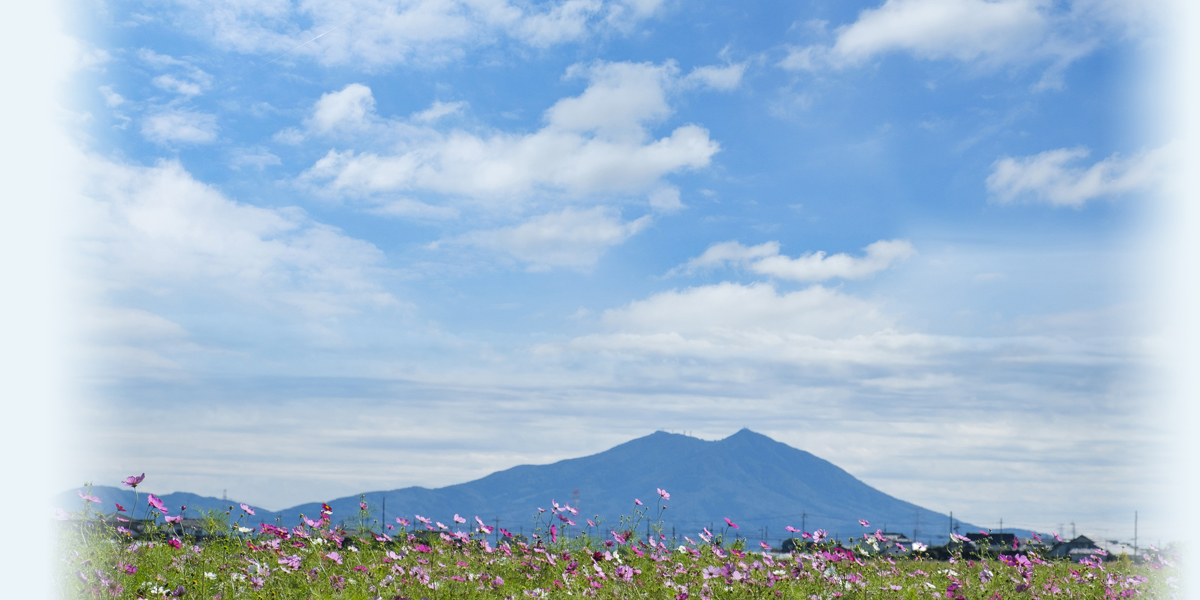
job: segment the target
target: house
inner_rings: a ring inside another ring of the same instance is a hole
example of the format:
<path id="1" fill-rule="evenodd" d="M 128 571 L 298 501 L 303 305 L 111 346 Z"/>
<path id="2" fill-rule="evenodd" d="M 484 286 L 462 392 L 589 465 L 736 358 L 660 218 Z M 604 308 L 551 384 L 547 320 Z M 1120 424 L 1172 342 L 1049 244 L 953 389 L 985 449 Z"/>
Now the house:
<path id="1" fill-rule="evenodd" d="M 1081 535 L 1071 540 L 1058 543 L 1047 553 L 1047 557 L 1052 558 L 1068 559 L 1072 562 L 1078 562 L 1093 555 L 1100 549 L 1093 540 L 1085 536 Z"/>

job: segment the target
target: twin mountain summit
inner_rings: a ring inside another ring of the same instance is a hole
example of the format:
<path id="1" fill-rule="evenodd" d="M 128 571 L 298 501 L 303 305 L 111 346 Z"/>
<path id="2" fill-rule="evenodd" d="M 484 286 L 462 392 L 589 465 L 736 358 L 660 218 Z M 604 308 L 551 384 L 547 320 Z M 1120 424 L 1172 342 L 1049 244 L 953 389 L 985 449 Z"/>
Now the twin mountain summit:
<path id="1" fill-rule="evenodd" d="M 666 533 L 694 537 L 702 528 L 723 531 L 727 516 L 741 527 L 728 533 L 753 540 L 768 539 L 778 545 L 788 526 L 814 531 L 820 527 L 842 539 L 881 529 L 931 543 L 946 543 L 951 525 L 950 517 L 896 498 L 875 489 L 830 462 L 745 428 L 723 440 L 711 441 L 659 431 L 590 456 L 563 460 L 552 464 L 516 466 L 473 481 L 435 489 L 415 487 L 373 492 L 329 500 L 335 522 L 357 515 L 362 495 L 380 521 L 395 525 L 395 516 L 411 520 L 416 513 L 453 526 L 455 512 L 472 521 L 475 516 L 515 533 L 531 533 L 538 508 L 548 508 L 552 500 L 578 507 L 580 527 L 599 514 L 603 531 L 620 526 L 619 516 L 633 514 L 635 497 L 641 499 L 654 517 L 658 487 L 671 492 L 663 517 Z M 179 506 L 188 506 L 186 517 L 199 517 L 199 511 L 237 507 L 236 501 L 177 492 L 159 496 L 175 515 Z M 296 524 L 301 513 L 312 518 L 321 512 L 320 501 L 276 511 L 255 507 L 255 515 L 242 523 Z M 95 486 L 91 492 L 102 500 L 99 510 L 112 511 L 115 501 L 132 508 L 135 494 L 128 488 Z M 59 495 L 59 506 L 69 510 L 80 509 L 82 503 L 74 489 Z M 953 523 L 961 533 L 977 531 L 979 527 L 959 521 Z M 864 530 L 858 519 L 867 519 L 871 524 Z"/>

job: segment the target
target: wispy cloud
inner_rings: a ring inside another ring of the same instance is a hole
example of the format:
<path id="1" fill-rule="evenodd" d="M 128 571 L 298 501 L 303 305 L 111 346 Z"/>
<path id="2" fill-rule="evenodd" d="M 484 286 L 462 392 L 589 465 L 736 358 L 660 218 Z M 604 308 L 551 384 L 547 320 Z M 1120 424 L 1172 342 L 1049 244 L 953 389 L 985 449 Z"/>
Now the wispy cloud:
<path id="1" fill-rule="evenodd" d="M 180 143 L 185 144 L 207 144 L 216 141 L 218 129 L 216 115 L 183 108 L 166 108 L 150 114 L 143 119 L 141 133 L 148 140 L 162 144 Z"/>
<path id="2" fill-rule="evenodd" d="M 745 247 L 735 240 L 712 245 L 705 252 L 672 272 L 689 272 L 732 265 L 746 268 L 755 273 L 796 281 L 822 281 L 835 278 L 848 279 L 862 279 L 873 275 L 888 268 L 895 262 L 904 260 L 917 253 L 915 249 L 907 240 L 881 240 L 864 247 L 864 255 L 860 258 L 843 253 L 828 255 L 823 251 L 811 252 L 795 258 L 780 254 L 779 242 L 768 242 L 755 246 Z"/>
<path id="3" fill-rule="evenodd" d="M 496 45 L 509 40 L 528 47 L 544 48 L 585 39 L 601 33 L 623 34 L 660 11 L 662 0 L 560 0 L 534 4 L 504 0 L 483 3 L 464 0 L 421 0 L 399 3 L 382 0 L 363 0 L 350 5 L 330 0 L 318 0 L 296 4 L 271 2 L 237 2 L 230 0 L 207 2 L 180 1 L 189 18 L 200 24 L 216 42 L 243 52 L 308 56 L 326 65 L 350 65 L 369 69 L 414 62 L 441 62 L 461 56 L 465 50 Z"/>
<path id="4" fill-rule="evenodd" d="M 562 211 L 538 216 L 518 225 L 494 230 L 471 232 L 455 241 L 505 252 L 528 264 L 532 270 L 543 270 L 555 267 L 581 268 L 590 267 L 611 247 L 622 243 L 651 224 L 651 216 L 644 216 L 632 221 L 622 221 L 618 211 L 609 207 L 597 207 L 585 210 L 567 208 Z"/>
<path id="5" fill-rule="evenodd" d="M 985 184 L 994 201 L 1004 203 L 1023 201 L 1043 202 L 1057 206 L 1081 207 L 1089 201 L 1105 197 L 1118 196 L 1151 188 L 1161 180 L 1172 154 L 1172 148 L 1167 146 L 1128 157 L 1114 155 L 1085 167 L 1077 164 L 1090 155 L 1090 151 L 1084 147 L 1056 149 L 1025 157 L 1004 157 L 996 161 Z"/>

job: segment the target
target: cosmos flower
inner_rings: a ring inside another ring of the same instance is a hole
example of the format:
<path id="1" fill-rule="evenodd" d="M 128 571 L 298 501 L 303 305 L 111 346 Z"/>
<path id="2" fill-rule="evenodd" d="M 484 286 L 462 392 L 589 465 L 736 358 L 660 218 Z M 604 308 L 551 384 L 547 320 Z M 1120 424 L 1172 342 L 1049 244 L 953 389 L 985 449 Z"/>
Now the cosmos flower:
<path id="1" fill-rule="evenodd" d="M 724 519 L 728 526 L 729 526 L 735 529 L 740 529 L 737 525 L 728 518 L 724 518 Z"/>
<path id="2" fill-rule="evenodd" d="M 97 497 L 90 494 L 84 494 L 81 490 L 77 490 L 78 495 L 86 502 L 94 502 L 98 503 L 101 502 L 101 499 Z"/>
<path id="3" fill-rule="evenodd" d="M 869 522 L 867 520 L 863 519 L 859 519 L 858 521 L 862 527 L 867 527 L 869 526 Z"/>
<path id="4" fill-rule="evenodd" d="M 145 473 L 138 476 L 130 476 L 121 482 L 127 486 L 135 488 L 143 481 L 145 477 Z"/>
<path id="5" fill-rule="evenodd" d="M 240 505 L 241 509 L 247 513 L 248 514 L 253 516 L 255 513 L 254 509 L 244 503 L 243 503 L 241 504 Z"/>
<path id="6" fill-rule="evenodd" d="M 666 491 L 665 490 L 656 488 L 659 495 L 662 499 L 666 500 L 670 500 L 670 494 Z"/>
<path id="7" fill-rule="evenodd" d="M 454 523 L 466 523 L 466 519 L 462 517 L 458 514 L 456 513 L 453 518 Z"/>
<path id="8" fill-rule="evenodd" d="M 148 504 L 163 513 L 166 514 L 168 511 L 164 503 L 158 498 L 152 494 L 148 494 Z"/>

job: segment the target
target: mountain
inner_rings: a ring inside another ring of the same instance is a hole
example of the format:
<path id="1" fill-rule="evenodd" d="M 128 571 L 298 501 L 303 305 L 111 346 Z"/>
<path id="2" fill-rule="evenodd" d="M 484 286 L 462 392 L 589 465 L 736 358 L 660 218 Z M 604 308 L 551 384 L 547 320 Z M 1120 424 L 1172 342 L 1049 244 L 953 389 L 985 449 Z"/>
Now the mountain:
<path id="1" fill-rule="evenodd" d="M 950 517 L 879 492 L 828 461 L 744 428 L 726 439 L 710 441 L 660 431 L 594 455 L 543 465 L 520 465 L 477 480 L 436 489 L 416 487 L 364 493 L 375 517 L 394 524 L 394 517 L 420 514 L 453 526 L 452 515 L 458 513 L 472 521 L 475 516 L 515 532 L 531 532 L 538 507 L 548 508 L 552 500 L 574 505 L 578 490 L 579 525 L 599 514 L 605 526 L 617 526 L 621 515 L 631 515 L 638 497 L 654 515 L 658 487 L 671 493 L 664 516 L 667 531 L 694 537 L 704 527 L 725 530 L 725 516 L 741 527 L 733 533 L 756 541 L 765 534 L 777 545 L 788 525 L 813 531 L 820 527 L 843 538 L 864 532 L 857 519 L 869 520 L 869 533 L 878 528 L 937 543 L 946 542 Z M 274 512 L 260 509 L 251 521 L 296 523 L 299 515 L 316 516 L 321 504 L 309 503 Z M 162 497 L 172 509 L 184 503 L 191 508 L 224 508 L 237 503 L 187 494 L 169 494 Z M 350 520 L 359 510 L 360 495 L 330 500 L 335 520 Z M 97 487 L 92 492 L 109 503 L 133 496 L 127 490 Z M 971 524 L 955 522 L 963 533 L 979 529 Z M 80 504 L 73 492 L 72 509 Z"/>

